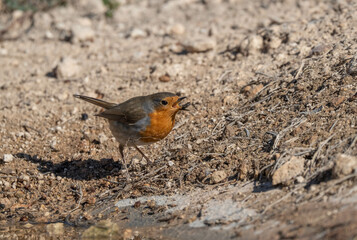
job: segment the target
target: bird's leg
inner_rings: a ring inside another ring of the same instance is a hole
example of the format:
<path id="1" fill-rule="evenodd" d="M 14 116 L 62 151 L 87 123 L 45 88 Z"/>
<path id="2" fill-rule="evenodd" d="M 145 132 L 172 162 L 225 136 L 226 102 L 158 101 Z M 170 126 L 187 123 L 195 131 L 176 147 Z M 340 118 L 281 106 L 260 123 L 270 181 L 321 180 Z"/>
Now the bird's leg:
<path id="1" fill-rule="evenodd" d="M 133 144 L 133 145 L 138 152 L 146 159 L 148 163 L 152 163 L 150 159 L 136 146 L 138 145 Z"/>
<path id="2" fill-rule="evenodd" d="M 120 144 L 119 145 L 119 151 L 122 158 L 122 163 L 124 167 L 126 174 L 127 181 L 131 181 L 129 173 L 127 166 L 127 165 L 124 155 L 124 146 Z"/>

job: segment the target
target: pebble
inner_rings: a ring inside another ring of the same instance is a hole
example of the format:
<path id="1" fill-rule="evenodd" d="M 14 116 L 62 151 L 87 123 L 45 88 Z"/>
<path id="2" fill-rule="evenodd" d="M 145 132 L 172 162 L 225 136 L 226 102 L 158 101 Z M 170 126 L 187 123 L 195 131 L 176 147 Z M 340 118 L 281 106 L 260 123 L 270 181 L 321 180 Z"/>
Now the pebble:
<path id="1" fill-rule="evenodd" d="M 168 161 L 168 164 L 170 167 L 175 165 L 176 164 L 172 161 Z"/>
<path id="2" fill-rule="evenodd" d="M 188 53 L 197 53 L 206 52 L 215 49 L 217 44 L 215 40 L 211 38 L 204 38 L 200 39 L 196 39 L 192 40 L 182 43 L 181 44 Z"/>
<path id="3" fill-rule="evenodd" d="M 130 36 L 130 37 L 136 39 L 140 38 L 144 38 L 148 36 L 146 35 L 148 35 L 146 31 L 143 30 L 138 28 L 135 28 L 131 31 Z"/>
<path id="4" fill-rule="evenodd" d="M 46 31 L 45 34 L 45 38 L 48 39 L 53 39 L 54 37 L 51 31 Z"/>
<path id="5" fill-rule="evenodd" d="M 58 79 L 66 79 L 78 76 L 81 69 L 81 68 L 78 63 L 75 59 L 68 57 L 66 57 L 61 59 L 60 63 L 56 66 L 54 70 L 55 74 Z"/>
<path id="6" fill-rule="evenodd" d="M 311 49 L 310 54 L 311 55 L 321 55 L 325 53 L 326 53 L 332 49 L 332 45 L 326 44 L 320 44 L 315 46 Z"/>
<path id="7" fill-rule="evenodd" d="M 12 187 L 11 186 L 10 182 L 3 180 L 2 181 L 3 190 L 5 191 L 8 190 Z"/>
<path id="8" fill-rule="evenodd" d="M 222 181 L 227 178 L 227 175 L 225 171 L 221 170 L 219 171 L 213 172 L 211 175 L 210 179 L 210 183 L 212 184 L 216 184 Z"/>
<path id="9" fill-rule="evenodd" d="M 182 24 L 178 23 L 177 23 L 173 25 L 169 28 L 169 31 L 168 31 L 170 35 L 181 35 L 185 33 L 185 28 Z"/>
<path id="10" fill-rule="evenodd" d="M 170 76 L 167 72 L 166 74 L 162 75 L 159 77 L 159 81 L 164 82 L 168 82 L 172 79 L 170 79 Z"/>
<path id="11" fill-rule="evenodd" d="M 292 156 L 289 161 L 288 161 L 275 171 L 272 178 L 272 184 L 275 185 L 289 181 L 289 180 L 294 178 L 300 174 L 304 171 L 304 163 L 305 159 L 301 157 Z"/>
<path id="12" fill-rule="evenodd" d="M 108 139 L 108 138 L 104 133 L 100 133 L 98 136 L 98 139 L 101 144 L 107 141 Z"/>
<path id="13" fill-rule="evenodd" d="M 342 177 L 348 175 L 357 170 L 357 157 L 355 156 L 344 154 L 339 154 L 334 160 L 334 165 L 332 171 L 333 176 L 337 178 Z"/>
<path id="14" fill-rule="evenodd" d="M 262 90 L 264 86 L 262 85 L 264 84 L 256 84 L 258 85 L 253 85 L 247 86 L 242 89 L 242 93 L 247 97 L 252 97 L 254 96 Z"/>
<path id="15" fill-rule="evenodd" d="M 298 176 L 296 179 L 297 183 L 301 183 L 305 182 L 305 178 L 301 176 Z"/>
<path id="16" fill-rule="evenodd" d="M 5 163 L 9 163 L 13 161 L 14 158 L 12 154 L 4 154 L 3 159 L 3 160 Z"/>
<path id="17" fill-rule="evenodd" d="M 0 48 L 0 55 L 3 55 L 4 56 L 8 54 L 8 50 L 4 48 Z"/>
<path id="18" fill-rule="evenodd" d="M 72 43 L 88 41 L 93 41 L 95 38 L 95 34 L 94 30 L 90 27 L 89 26 L 85 26 L 78 24 L 74 24 L 71 29 L 72 35 L 71 41 Z"/>
<path id="19" fill-rule="evenodd" d="M 246 52 L 260 52 L 263 48 L 264 42 L 262 37 L 258 35 L 251 35 L 242 41 L 240 45 L 240 48 Z"/>
<path id="20" fill-rule="evenodd" d="M 19 177 L 19 181 L 20 180 L 24 182 L 26 182 L 24 181 L 28 182 L 30 181 L 30 177 L 28 175 L 24 174 L 23 174 Z"/>

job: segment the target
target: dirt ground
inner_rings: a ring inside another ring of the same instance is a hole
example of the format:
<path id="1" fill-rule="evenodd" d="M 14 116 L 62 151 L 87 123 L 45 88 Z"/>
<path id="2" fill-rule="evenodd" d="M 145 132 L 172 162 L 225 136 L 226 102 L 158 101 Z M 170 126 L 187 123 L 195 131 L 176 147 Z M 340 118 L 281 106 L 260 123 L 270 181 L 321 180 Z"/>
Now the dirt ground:
<path id="1" fill-rule="evenodd" d="M 354 239 L 357 235 L 357 14 L 357 2 L 347 0 L 335 1 L 261 0 L 253 1 L 231 0 L 155 0 L 121 1 L 112 18 L 105 18 L 105 8 L 99 0 L 83 0 L 37 13 L 3 12 L 0 18 L 0 238 L 17 239 L 78 238 L 93 238 L 110 235 L 126 239 Z M 81 94 L 119 103 L 132 97 L 169 90 L 187 98 L 192 104 L 190 111 L 177 114 L 175 128 L 166 139 L 141 149 L 155 162 L 151 165 L 132 148 L 124 153 L 131 163 L 128 167 L 132 182 L 128 182 L 119 157 L 118 144 L 112 136 L 105 120 L 94 116 L 100 108 L 74 98 L 72 94 Z M 108 229 L 98 234 L 95 229 Z"/>

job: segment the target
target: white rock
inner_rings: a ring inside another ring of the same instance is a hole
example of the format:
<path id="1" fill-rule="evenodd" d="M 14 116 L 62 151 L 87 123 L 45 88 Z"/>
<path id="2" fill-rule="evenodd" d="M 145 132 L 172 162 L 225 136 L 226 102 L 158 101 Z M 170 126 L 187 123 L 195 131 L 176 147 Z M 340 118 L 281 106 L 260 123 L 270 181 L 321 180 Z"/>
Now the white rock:
<path id="1" fill-rule="evenodd" d="M 45 34 L 45 38 L 48 39 L 53 39 L 54 37 L 51 31 L 46 31 Z"/>
<path id="2" fill-rule="evenodd" d="M 182 24 L 176 23 L 178 24 L 175 24 L 170 27 L 169 28 L 169 34 L 174 35 L 181 35 L 185 33 L 185 28 Z"/>
<path id="3" fill-rule="evenodd" d="M 30 177 L 28 175 L 24 174 L 22 174 L 19 178 L 20 181 L 24 181 L 29 182 L 30 181 Z"/>
<path id="4" fill-rule="evenodd" d="M 135 39 L 139 38 L 143 38 L 147 37 L 147 32 L 141 29 L 135 28 L 131 31 L 130 36 L 131 38 L 135 38 Z"/>
<path id="5" fill-rule="evenodd" d="M 9 163 L 13 161 L 13 157 L 14 158 L 12 154 L 5 154 L 4 153 L 3 160 L 5 163 Z"/>
<path id="6" fill-rule="evenodd" d="M 69 57 L 65 57 L 67 58 L 63 58 L 60 63 L 56 66 L 55 71 L 56 77 L 59 79 L 65 79 L 78 76 L 79 72 L 80 72 L 81 68 L 78 64 L 76 60 Z"/>
<path id="7" fill-rule="evenodd" d="M 185 42 L 181 44 L 187 52 L 192 53 L 206 52 L 212 50 L 216 48 L 216 42 L 214 39 L 210 38 L 201 38 L 199 39 L 195 39 L 188 41 Z"/>
<path id="8" fill-rule="evenodd" d="M 3 55 L 4 56 L 8 54 L 8 50 L 4 48 L 0 48 L 0 55 Z"/>
<path id="9" fill-rule="evenodd" d="M 88 26 L 84 26 L 79 24 L 76 24 L 71 27 L 72 37 L 71 41 L 75 43 L 77 42 L 92 41 L 93 41 L 95 37 L 95 33 L 93 29 L 92 28 Z"/>
<path id="10" fill-rule="evenodd" d="M 108 138 L 104 133 L 100 133 L 98 136 L 99 142 L 102 143 L 106 142 L 108 139 Z"/>

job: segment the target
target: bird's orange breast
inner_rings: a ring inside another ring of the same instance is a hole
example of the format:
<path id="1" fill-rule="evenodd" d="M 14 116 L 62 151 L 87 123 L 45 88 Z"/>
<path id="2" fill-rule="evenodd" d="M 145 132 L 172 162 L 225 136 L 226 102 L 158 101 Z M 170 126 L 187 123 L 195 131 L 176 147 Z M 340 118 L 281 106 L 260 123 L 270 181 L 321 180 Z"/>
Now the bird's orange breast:
<path id="1" fill-rule="evenodd" d="M 155 112 L 149 114 L 150 119 L 150 123 L 146 128 L 145 130 L 140 132 L 141 140 L 142 141 L 148 143 L 150 143 L 158 141 L 163 139 L 164 138 L 169 134 L 173 127 L 175 122 L 174 117 L 176 116 L 166 113 L 168 112 L 162 111 L 153 111 Z"/>

